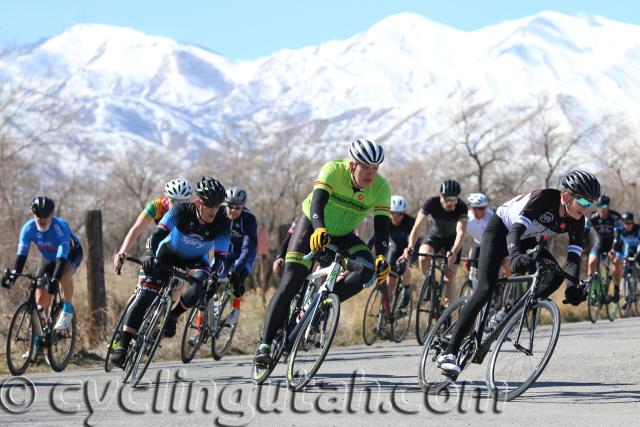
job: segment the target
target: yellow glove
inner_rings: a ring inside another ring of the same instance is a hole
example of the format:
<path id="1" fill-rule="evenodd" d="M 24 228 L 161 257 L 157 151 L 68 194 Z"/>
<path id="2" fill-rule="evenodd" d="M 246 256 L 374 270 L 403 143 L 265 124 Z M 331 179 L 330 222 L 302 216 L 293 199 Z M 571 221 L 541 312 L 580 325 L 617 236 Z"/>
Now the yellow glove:
<path id="1" fill-rule="evenodd" d="M 314 253 L 326 247 L 330 242 L 330 237 L 326 229 L 327 228 L 319 227 L 313 231 L 313 233 L 310 237 L 310 248 Z"/>
<path id="2" fill-rule="evenodd" d="M 378 282 L 381 283 L 385 281 L 392 267 L 387 263 L 386 258 L 382 255 L 378 255 L 375 261 L 374 268 L 378 276 Z"/>

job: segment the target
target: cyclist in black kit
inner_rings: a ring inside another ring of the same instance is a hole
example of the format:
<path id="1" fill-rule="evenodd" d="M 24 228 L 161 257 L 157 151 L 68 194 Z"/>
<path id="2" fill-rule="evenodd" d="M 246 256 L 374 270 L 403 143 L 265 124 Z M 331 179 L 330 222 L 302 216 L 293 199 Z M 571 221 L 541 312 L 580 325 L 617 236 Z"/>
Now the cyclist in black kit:
<path id="1" fill-rule="evenodd" d="M 394 273 L 402 275 L 402 283 L 405 285 L 403 299 L 400 306 L 402 308 L 406 307 L 410 300 L 411 293 L 410 278 L 411 278 L 410 269 L 406 268 L 399 270 L 396 264 L 398 260 L 402 255 L 408 243 L 408 239 L 416 219 L 406 213 L 407 201 L 403 196 L 397 195 L 392 195 L 390 204 L 391 222 L 389 229 L 389 247 L 386 259 L 391 268 Z M 397 280 L 394 275 L 389 275 L 387 279 L 389 298 L 391 300 L 394 293 Z M 367 242 L 367 246 L 371 249 L 374 245 L 375 241 L 375 234 L 374 232 Z"/>
<path id="2" fill-rule="evenodd" d="M 445 352 L 438 357 L 438 366 L 448 373 L 458 374 L 460 370 L 457 359 L 457 354 L 462 341 L 472 329 L 478 313 L 491 297 L 496 285 L 501 264 L 505 256 L 510 255 L 510 266 L 514 274 L 521 274 L 531 271 L 535 268 L 533 259 L 524 252 L 536 245 L 538 237 L 569 233 L 569 239 L 567 259 L 564 271 L 571 277 L 565 291 L 565 299 L 575 307 L 587 298 L 584 286 L 578 285 L 584 228 L 584 215 L 600 195 L 600 184 L 595 176 L 585 171 L 572 170 L 561 180 L 562 190 L 545 189 L 518 196 L 499 207 L 489 222 L 483 234 L 479 259 L 479 279 L 477 288 L 463 308 L 452 340 Z M 559 287 L 564 279 L 563 275 L 555 274 L 545 283 L 541 283 L 540 297 L 548 297 Z M 540 255 L 555 262 L 554 258 L 546 249 L 542 249 Z"/>
<path id="3" fill-rule="evenodd" d="M 620 298 L 620 284 L 622 277 L 622 263 L 620 259 L 615 256 L 614 242 L 622 229 L 622 218 L 619 213 L 609 208 L 610 201 L 609 197 L 603 194 L 598 200 L 597 205 L 597 212 L 588 217 L 585 223 L 585 241 L 591 228 L 593 228 L 596 234 L 596 240 L 590 251 L 588 261 L 588 275 L 595 273 L 598 259 L 607 256 L 612 257 L 612 271 L 614 279 L 614 294 L 612 300 L 617 303 Z"/>
<path id="4" fill-rule="evenodd" d="M 454 180 L 445 180 L 440 186 L 439 195 L 427 199 L 418 214 L 409 237 L 408 246 L 404 251 L 403 257 L 408 260 L 411 254 L 420 233 L 426 224 L 427 218 L 430 214 L 432 218 L 430 230 L 420 246 L 420 253 L 436 254 L 441 250 L 445 250 L 451 269 L 444 273 L 447 281 L 446 296 L 450 302 L 456 299 L 455 276 L 460 259 L 463 240 L 467 225 L 468 213 L 467 205 L 458 197 L 461 192 L 460 184 Z M 419 263 L 422 273 L 426 274 L 430 266 L 430 257 L 419 256 Z"/>

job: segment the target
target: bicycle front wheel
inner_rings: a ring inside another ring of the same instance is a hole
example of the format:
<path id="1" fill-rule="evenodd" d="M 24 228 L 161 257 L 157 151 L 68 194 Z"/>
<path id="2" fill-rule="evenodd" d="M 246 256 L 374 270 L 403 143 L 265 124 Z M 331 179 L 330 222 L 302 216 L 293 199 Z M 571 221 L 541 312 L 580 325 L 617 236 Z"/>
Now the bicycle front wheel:
<path id="1" fill-rule="evenodd" d="M 589 289 L 587 305 L 588 313 L 589 318 L 592 323 L 596 323 L 599 318 L 600 308 L 601 310 L 603 296 L 602 292 L 602 288 L 599 277 L 592 282 Z"/>
<path id="2" fill-rule="evenodd" d="M 76 338 L 77 330 L 75 313 L 74 312 L 70 322 L 66 329 L 53 330 L 49 333 L 47 347 L 48 360 L 50 365 L 54 371 L 59 372 L 63 371 L 67 366 L 71 359 L 74 349 Z M 56 319 L 63 309 L 64 303 L 60 302 L 52 308 L 52 318 Z"/>
<path id="3" fill-rule="evenodd" d="M 230 347 L 234 335 L 238 324 L 238 322 L 231 325 L 226 322 L 226 320 L 232 311 L 232 300 L 229 294 L 225 292 L 220 304 L 216 309 L 216 315 L 213 328 L 215 332 L 211 345 L 211 349 L 214 360 L 221 360 Z"/>
<path id="4" fill-rule="evenodd" d="M 384 314 L 382 302 L 382 293 L 380 290 L 379 286 L 375 286 L 368 297 L 364 312 L 362 327 L 362 333 L 365 344 L 369 346 L 375 342 L 382 331 L 380 330 L 384 324 Z"/>
<path id="5" fill-rule="evenodd" d="M 392 306 L 392 315 L 393 319 L 392 328 L 392 337 L 395 342 L 399 343 L 406 337 L 411 325 L 410 323 L 412 311 L 412 300 L 411 295 L 406 306 L 402 307 L 404 296 L 404 286 L 401 282 L 397 282 L 395 294 Z"/>
<path id="6" fill-rule="evenodd" d="M 527 390 L 543 371 L 552 355 L 558 339 L 560 328 L 560 314 L 557 306 L 553 301 L 546 299 L 541 299 L 533 306 L 528 308 L 524 318 L 522 315 L 524 308 L 519 310 L 509 321 L 502 331 L 496 342 L 487 372 L 487 380 L 489 391 L 498 399 L 509 401 L 519 396 Z"/>
<path id="7" fill-rule="evenodd" d="M 138 338 L 141 342 L 137 346 L 137 354 L 135 355 L 134 364 L 131 375 L 131 382 L 133 387 L 139 384 L 150 364 L 162 338 L 171 307 L 171 300 L 162 300 L 153 311 L 148 312 L 143 325 L 145 326 L 138 333 Z"/>
<path id="8" fill-rule="evenodd" d="M 417 303 L 416 312 L 416 321 L 415 326 L 416 338 L 420 346 L 424 344 L 434 319 L 435 314 L 438 308 L 439 302 L 435 296 L 435 282 L 432 275 L 426 275 L 421 287 Z"/>
<path id="9" fill-rule="evenodd" d="M 287 373 L 287 381 L 290 389 L 298 391 L 305 387 L 312 379 L 322 364 L 334 338 L 339 320 L 340 308 L 338 297 L 334 294 L 329 294 L 321 301 L 312 315 L 307 316 L 295 340 L 292 351 L 289 357 Z"/>
<path id="10" fill-rule="evenodd" d="M 108 344 L 107 348 L 107 352 L 105 358 L 105 362 L 104 366 L 105 372 L 109 372 L 113 369 L 114 365 L 111 361 L 111 355 L 113 350 L 120 347 L 121 331 L 124 321 L 124 319 L 129 308 L 135 299 L 136 294 L 134 292 L 131 296 L 122 312 L 117 324 L 114 329 L 111 339 Z"/>
<path id="11" fill-rule="evenodd" d="M 13 316 L 9 327 L 6 345 L 6 355 L 8 368 L 12 375 L 18 376 L 23 374 L 27 369 L 37 350 L 35 339 L 36 333 L 37 312 L 26 301 L 18 307 Z"/>

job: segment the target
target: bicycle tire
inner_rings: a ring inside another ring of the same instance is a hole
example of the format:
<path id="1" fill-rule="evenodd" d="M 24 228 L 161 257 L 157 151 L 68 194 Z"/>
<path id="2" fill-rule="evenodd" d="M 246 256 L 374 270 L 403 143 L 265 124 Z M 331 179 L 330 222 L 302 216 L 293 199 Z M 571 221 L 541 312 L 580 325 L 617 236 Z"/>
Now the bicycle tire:
<path id="1" fill-rule="evenodd" d="M 61 372 L 67 367 L 73 354 L 77 333 L 76 315 L 74 311 L 72 311 L 73 314 L 69 326 L 61 331 L 51 330 L 47 338 L 47 352 L 49 364 L 54 371 Z M 61 301 L 52 307 L 51 319 L 56 319 L 58 315 L 63 309 L 64 303 Z M 62 356 L 60 359 L 57 352 L 59 343 L 62 342 L 69 342 L 68 349 L 63 349 Z"/>
<path id="2" fill-rule="evenodd" d="M 8 368 L 12 375 L 17 376 L 21 375 L 26 371 L 32 360 L 35 351 L 37 351 L 35 341 L 36 331 L 37 311 L 27 302 L 23 302 L 16 310 L 13 315 L 10 324 L 7 335 L 6 348 L 6 355 Z M 11 356 L 13 352 L 15 346 L 16 353 L 23 363 L 15 363 Z M 16 343 L 22 341 L 27 342 L 28 339 L 28 345 L 18 349 Z M 24 327 L 24 332 L 30 335 L 21 339 L 19 333 Z M 23 356 L 27 353 L 26 357 Z"/>
<path id="3" fill-rule="evenodd" d="M 376 341 L 380 334 L 380 327 L 384 322 L 383 299 L 382 292 L 377 284 L 372 290 L 367 300 L 365 307 L 362 324 L 362 333 L 364 342 L 368 346 L 372 345 Z"/>
<path id="4" fill-rule="evenodd" d="M 104 368 L 105 372 L 111 372 L 115 365 L 111 362 L 110 357 L 112 353 L 114 343 L 120 332 L 121 327 L 124 323 L 124 319 L 129 308 L 135 299 L 136 294 L 134 292 L 130 297 L 127 303 L 120 316 L 107 347 L 107 352 L 105 357 L 105 361 Z"/>
<path id="5" fill-rule="evenodd" d="M 186 364 L 191 362 L 197 353 L 207 334 L 208 331 L 203 313 L 203 324 L 199 326 L 192 324 L 200 311 L 199 308 L 199 304 L 196 304 L 189 312 L 183 331 L 181 342 L 181 361 Z M 190 335 L 192 333 L 197 333 L 198 335 L 194 344 L 189 343 Z"/>
<path id="6" fill-rule="evenodd" d="M 592 282 L 588 292 L 587 305 L 588 317 L 592 323 L 596 323 L 599 318 L 599 314 L 602 303 L 602 296 L 600 291 L 601 287 L 600 277 L 598 275 L 598 278 Z"/>
<path id="7" fill-rule="evenodd" d="M 392 339 L 397 343 L 402 342 L 408 333 L 411 325 L 412 305 L 412 294 L 405 309 L 407 310 L 403 314 L 401 311 L 400 304 L 404 297 L 404 286 L 401 281 L 398 281 L 394 294 L 394 298 L 392 304 L 392 315 L 393 321 L 391 327 Z M 402 319 L 406 319 L 406 322 L 400 323 Z"/>
<path id="8" fill-rule="evenodd" d="M 254 361 L 252 365 L 252 382 L 257 385 L 264 383 L 269 377 L 279 362 L 280 357 L 282 356 L 287 337 L 286 329 L 283 327 L 277 331 L 276 335 L 272 341 L 272 352 L 273 352 L 271 361 L 265 370 L 257 368 Z M 261 341 L 259 341 L 256 350 L 261 345 Z"/>
<path id="9" fill-rule="evenodd" d="M 131 383 L 132 387 L 137 386 L 146 372 L 150 364 L 163 336 L 167 321 L 171 308 L 171 301 L 162 300 L 156 307 L 155 310 L 151 311 L 151 318 L 147 328 L 144 332 L 142 342 L 138 349 L 135 360 L 135 365 L 139 364 L 144 353 L 147 353 L 147 358 L 142 368 L 139 372 L 135 369 L 133 370 Z M 159 328 L 155 326 L 159 324 Z"/>
<path id="10" fill-rule="evenodd" d="M 487 383 L 490 393 L 495 397 L 502 400 L 510 401 L 516 398 L 522 394 L 534 383 L 544 370 L 550 359 L 556 346 L 560 330 L 560 315 L 558 307 L 553 301 L 546 299 L 542 299 L 537 301 L 537 309 L 543 308 L 547 310 L 551 318 L 550 338 L 541 359 L 534 368 L 533 371 L 527 378 L 512 389 L 504 389 L 496 384 L 502 384 L 502 381 L 496 381 L 496 372 L 501 369 L 496 370 L 496 364 L 499 357 L 505 358 L 518 353 L 527 354 L 517 349 L 512 350 L 507 343 L 511 342 L 512 338 L 508 338 L 513 328 L 518 328 L 517 324 L 522 318 L 521 313 L 524 309 L 524 307 L 517 312 L 509 321 L 503 329 L 495 343 L 490 363 L 487 370 Z M 525 316 L 538 338 L 545 332 L 538 319 L 535 322 L 532 315 L 530 320 L 528 312 Z M 536 311 L 536 319 L 541 318 L 540 311 Z M 532 364 L 529 360 L 525 365 L 532 366 Z M 522 329 L 523 333 L 528 329 L 524 326 Z M 513 373 L 514 369 L 510 369 L 509 374 Z M 534 342 L 539 342 L 539 339 L 536 341 L 534 337 Z"/>
<path id="11" fill-rule="evenodd" d="M 215 322 L 215 333 L 212 338 L 211 349 L 213 359 L 217 361 L 222 359 L 228 350 L 232 342 L 238 323 L 237 321 L 234 325 L 220 324 L 220 323 L 223 318 L 225 321 L 230 312 L 226 313 L 227 308 L 232 299 L 228 292 L 224 292 L 223 297 Z M 221 334 L 223 331 L 228 333 L 226 340 L 222 339 Z M 222 343 L 221 347 L 217 348 L 216 344 L 219 344 Z"/>
<path id="12" fill-rule="evenodd" d="M 432 381 L 432 378 L 441 379 L 442 375 L 440 370 L 437 366 L 437 359 L 439 355 L 445 351 L 452 335 L 457 328 L 457 321 L 465 303 L 469 300 L 469 296 L 457 300 L 451 304 L 442 314 L 438 320 L 431 329 L 426 339 L 418 368 L 418 380 L 420 387 L 424 393 L 437 395 L 441 391 L 446 388 L 453 382 L 449 377 L 441 381 Z M 430 354 L 433 350 L 434 354 Z"/>
<path id="13" fill-rule="evenodd" d="M 473 288 L 471 279 L 467 278 L 463 283 L 460 288 L 459 294 L 459 298 L 463 298 L 469 296 L 473 293 Z"/>
<path id="14" fill-rule="evenodd" d="M 432 275 L 427 275 L 423 281 L 416 306 L 416 317 L 415 328 L 416 338 L 419 345 L 423 345 L 425 343 L 427 335 L 433 321 L 433 313 L 434 309 L 433 305 L 435 282 Z M 421 328 L 424 322 L 424 330 Z"/>
<path id="15" fill-rule="evenodd" d="M 288 361 L 287 376 L 288 387 L 295 391 L 300 391 L 311 381 L 319 369 L 327 354 L 336 332 L 339 321 L 340 313 L 340 305 L 338 297 L 334 294 L 329 294 L 317 306 L 314 313 L 306 318 L 296 338 Z M 303 346 L 310 344 L 308 338 L 313 332 L 308 328 L 314 328 L 317 323 L 324 322 L 323 328 L 326 327 L 327 320 L 326 319 L 329 315 L 327 309 L 332 313 L 333 319 L 323 341 L 321 337 L 319 344 L 322 348 L 319 355 L 315 359 L 311 367 L 301 381 L 296 381 L 296 374 L 300 372 L 295 370 L 298 357 L 303 352 Z"/>

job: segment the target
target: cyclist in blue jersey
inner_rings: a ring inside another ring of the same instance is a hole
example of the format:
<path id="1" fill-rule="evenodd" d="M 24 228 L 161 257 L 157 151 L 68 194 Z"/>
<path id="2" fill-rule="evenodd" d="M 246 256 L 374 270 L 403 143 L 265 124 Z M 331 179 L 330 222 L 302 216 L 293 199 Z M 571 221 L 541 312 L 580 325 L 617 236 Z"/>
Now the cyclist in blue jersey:
<path id="1" fill-rule="evenodd" d="M 203 294 L 206 280 L 216 281 L 218 276 L 222 272 L 224 260 L 228 251 L 230 239 L 230 222 L 223 209 L 219 208 L 225 197 L 225 190 L 221 183 L 212 177 L 204 176 L 196 185 L 196 200 L 192 203 L 180 204 L 167 212 L 147 241 L 145 253 L 141 260 L 145 276 L 143 287 L 125 316 L 121 342 L 121 346 L 112 352 L 112 361 L 117 366 L 123 365 L 128 345 L 142 323 L 145 311 L 165 284 L 169 274 L 162 266 L 172 266 L 187 269 L 190 276 L 195 280 L 185 289 L 176 305 L 171 311 L 165 327 L 165 336 L 170 337 L 175 335 L 178 316 L 194 306 Z M 210 250 L 215 250 L 215 259 L 210 267 L 208 256 Z"/>
<path id="2" fill-rule="evenodd" d="M 56 205 L 53 200 L 45 196 L 38 196 L 32 201 L 31 210 L 33 214 L 33 218 L 24 224 L 20 233 L 19 242 L 16 259 L 12 270 L 6 270 L 1 285 L 6 288 L 10 287 L 17 277 L 23 270 L 27 259 L 31 243 L 35 244 L 42 256 L 41 264 L 37 272 L 37 276 L 47 275 L 48 279 L 43 277 L 38 283 L 35 296 L 37 304 L 47 313 L 51 302 L 51 296 L 57 292 L 62 284 L 64 305 L 62 310 L 54 326 L 54 330 L 62 330 L 68 327 L 73 316 L 72 300 L 73 296 L 73 284 L 72 277 L 83 258 L 83 252 L 78 237 L 72 233 L 68 224 L 60 218 L 52 215 Z"/>
<path id="3" fill-rule="evenodd" d="M 257 222 L 253 213 L 246 207 L 247 193 L 243 188 L 233 187 L 227 191 L 225 203 L 227 216 L 231 219 L 231 247 L 225 264 L 230 282 L 233 288 L 233 308 L 226 321 L 229 325 L 237 324 L 241 303 L 241 298 L 245 291 L 244 282 L 251 272 L 257 253 Z"/>
<path id="4" fill-rule="evenodd" d="M 625 212 L 622 216 L 622 220 L 623 228 L 616 237 L 616 240 L 614 244 L 614 248 L 616 252 L 616 257 L 619 259 L 623 259 L 631 257 L 640 258 L 640 226 L 634 222 L 634 215 L 630 212 Z"/>

